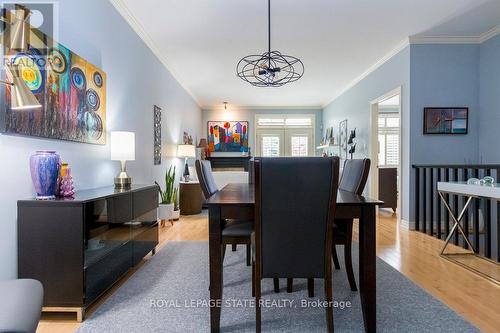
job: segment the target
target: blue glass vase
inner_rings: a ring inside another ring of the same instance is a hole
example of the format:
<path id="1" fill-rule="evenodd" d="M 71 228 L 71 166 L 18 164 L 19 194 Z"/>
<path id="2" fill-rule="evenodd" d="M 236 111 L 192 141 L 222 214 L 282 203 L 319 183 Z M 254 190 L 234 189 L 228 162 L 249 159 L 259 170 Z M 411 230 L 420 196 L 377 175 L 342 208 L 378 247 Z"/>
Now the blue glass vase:
<path id="1" fill-rule="evenodd" d="M 58 180 L 61 163 L 60 156 L 54 151 L 38 151 L 30 157 L 30 167 L 31 175 L 36 194 L 36 199 L 43 200 L 47 200 L 54 199 L 57 193 Z"/>

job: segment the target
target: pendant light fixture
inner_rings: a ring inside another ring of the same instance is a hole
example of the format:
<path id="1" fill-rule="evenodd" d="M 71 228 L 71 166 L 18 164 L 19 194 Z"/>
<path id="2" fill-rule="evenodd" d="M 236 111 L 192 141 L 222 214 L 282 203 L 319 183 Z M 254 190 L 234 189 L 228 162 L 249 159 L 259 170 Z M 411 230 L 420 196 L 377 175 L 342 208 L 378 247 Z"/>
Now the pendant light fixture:
<path id="1" fill-rule="evenodd" d="M 254 86 L 261 87 L 278 87 L 296 81 L 302 77 L 304 72 L 304 66 L 300 59 L 289 55 L 285 55 L 278 51 L 272 51 L 271 46 L 271 15 L 270 0 L 268 0 L 268 51 L 260 55 L 249 55 L 241 59 L 237 65 L 237 73 L 238 77 Z"/>
<path id="2" fill-rule="evenodd" d="M 228 111 L 227 110 L 227 106 L 228 102 L 223 102 L 224 106 L 224 110 Z"/>

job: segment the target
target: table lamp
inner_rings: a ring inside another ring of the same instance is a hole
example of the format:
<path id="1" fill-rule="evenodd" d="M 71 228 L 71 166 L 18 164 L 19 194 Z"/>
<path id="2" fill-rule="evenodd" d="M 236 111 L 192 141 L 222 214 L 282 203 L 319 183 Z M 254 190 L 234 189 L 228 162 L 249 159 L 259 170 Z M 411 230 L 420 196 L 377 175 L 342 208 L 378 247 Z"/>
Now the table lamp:
<path id="1" fill-rule="evenodd" d="M 111 134 L 111 160 L 117 161 L 121 161 L 121 171 L 118 176 L 114 178 L 115 189 L 126 189 L 130 188 L 131 184 L 131 179 L 126 172 L 126 161 L 131 161 L 135 160 L 135 133 L 132 132 L 114 131 Z"/>
<path id="2" fill-rule="evenodd" d="M 177 146 L 177 157 L 184 157 L 185 159 L 185 164 L 183 176 L 184 176 L 184 179 L 187 183 L 189 180 L 189 173 L 188 162 L 188 158 L 192 158 L 196 157 L 195 145 L 181 144 Z"/>

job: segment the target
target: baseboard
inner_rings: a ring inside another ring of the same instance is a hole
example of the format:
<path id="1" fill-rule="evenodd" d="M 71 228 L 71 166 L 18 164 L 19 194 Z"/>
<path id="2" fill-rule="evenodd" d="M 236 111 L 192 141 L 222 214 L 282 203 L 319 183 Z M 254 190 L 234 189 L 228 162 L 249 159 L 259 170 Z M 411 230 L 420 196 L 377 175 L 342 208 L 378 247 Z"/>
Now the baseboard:
<path id="1" fill-rule="evenodd" d="M 415 230 L 415 222 L 413 221 L 409 221 L 404 219 L 400 219 L 400 226 L 404 228 L 404 229 L 411 230 Z"/>

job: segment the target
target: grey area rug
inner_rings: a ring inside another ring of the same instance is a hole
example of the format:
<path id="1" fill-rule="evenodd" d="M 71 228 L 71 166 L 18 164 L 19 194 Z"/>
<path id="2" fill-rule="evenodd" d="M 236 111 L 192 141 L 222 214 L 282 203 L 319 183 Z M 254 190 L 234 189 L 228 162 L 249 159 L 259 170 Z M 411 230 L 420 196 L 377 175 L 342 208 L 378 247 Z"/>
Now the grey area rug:
<path id="1" fill-rule="evenodd" d="M 208 242 L 170 242 L 150 260 L 123 285 L 81 325 L 78 332 L 209 332 L 208 283 Z M 449 308 L 417 286 L 377 257 L 377 331 L 385 332 L 480 332 Z M 326 332 L 325 309 L 307 301 L 322 301 L 324 296 L 322 280 L 315 280 L 315 298 L 308 298 L 306 280 L 295 280 L 293 293 L 286 293 L 286 280 L 280 280 L 281 293 L 273 293 L 273 284 L 271 278 L 262 281 L 264 301 L 269 302 L 262 312 L 262 332 Z M 224 298 L 221 320 L 221 332 L 255 332 L 255 314 L 251 294 L 251 269 L 245 265 L 245 249 L 240 245 L 235 253 L 228 248 L 224 264 Z M 336 332 L 364 332 L 359 293 L 350 291 L 343 265 L 343 253 L 339 246 L 338 251 L 342 270 L 334 270 L 333 294 L 336 302 L 334 312 L 334 326 Z M 353 252 L 356 278 L 357 274 L 357 246 L 353 246 Z"/>

